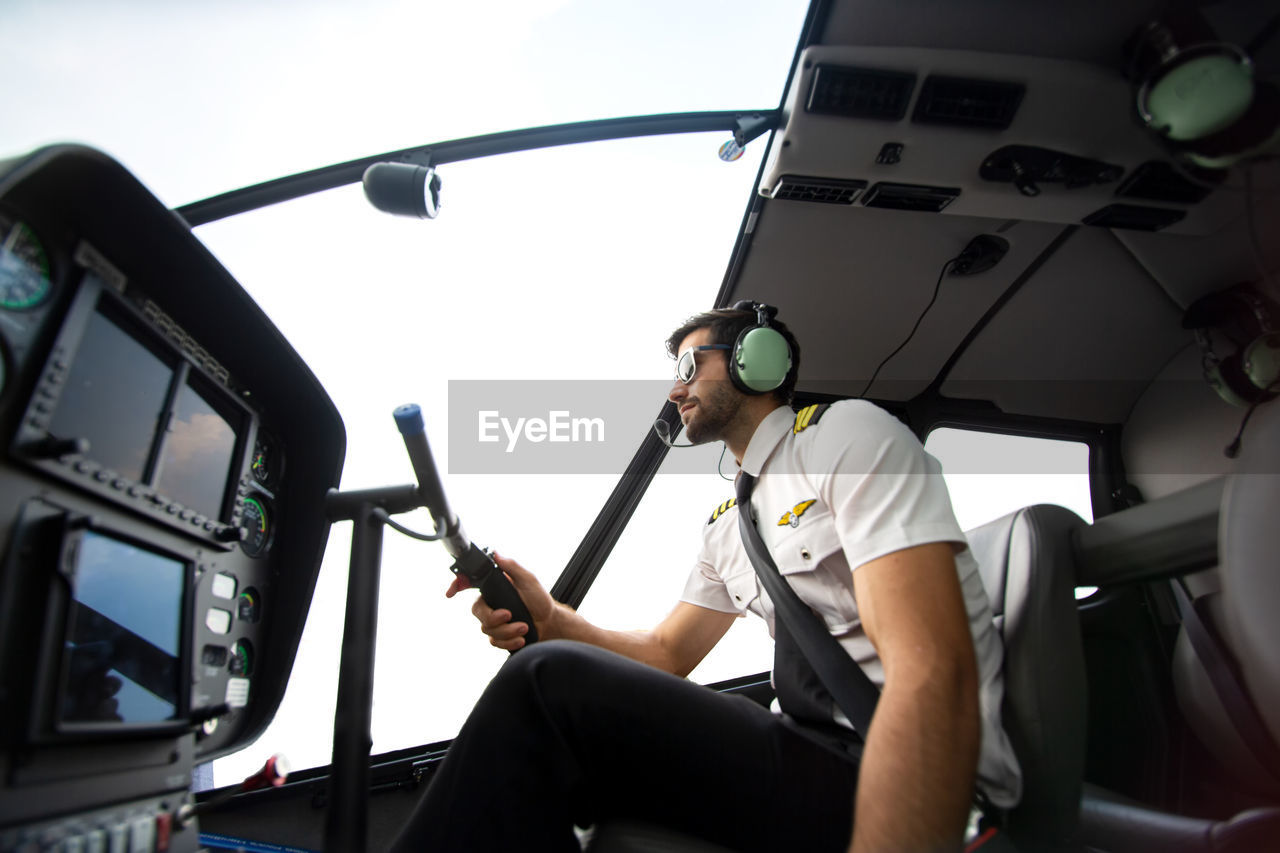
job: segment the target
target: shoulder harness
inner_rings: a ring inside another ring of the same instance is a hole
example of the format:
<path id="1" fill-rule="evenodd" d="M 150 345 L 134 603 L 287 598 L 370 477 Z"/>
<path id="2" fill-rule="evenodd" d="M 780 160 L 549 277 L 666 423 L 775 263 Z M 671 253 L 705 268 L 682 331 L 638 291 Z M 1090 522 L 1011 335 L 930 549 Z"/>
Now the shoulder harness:
<path id="1" fill-rule="evenodd" d="M 813 404 L 800 409 L 796 414 L 793 430 L 793 434 L 799 434 L 811 425 L 817 423 L 821 417 L 830 406 L 830 404 Z"/>
<path id="2" fill-rule="evenodd" d="M 736 505 L 736 498 L 731 498 L 718 506 L 713 512 L 707 522 L 708 525 L 716 521 L 717 519 L 731 508 Z"/>

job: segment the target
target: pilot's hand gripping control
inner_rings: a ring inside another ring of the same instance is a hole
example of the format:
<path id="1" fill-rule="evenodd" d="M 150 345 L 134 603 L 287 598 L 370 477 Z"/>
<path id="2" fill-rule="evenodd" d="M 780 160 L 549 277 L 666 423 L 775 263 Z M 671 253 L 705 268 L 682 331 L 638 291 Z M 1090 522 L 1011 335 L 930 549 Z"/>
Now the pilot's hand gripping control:
<path id="1" fill-rule="evenodd" d="M 537 629 L 528 609 L 505 574 L 498 567 L 487 551 L 480 548 L 466 536 L 457 517 L 450 508 L 430 449 L 420 408 L 417 404 L 406 404 L 395 409 L 393 416 L 401 433 L 418 481 L 420 494 L 435 523 L 436 535 L 455 562 L 450 569 L 456 574 L 464 575 L 480 592 L 486 603 L 493 609 L 505 609 L 511 612 L 513 622 L 525 622 L 529 630 L 524 636 L 526 646 L 538 640 Z"/>

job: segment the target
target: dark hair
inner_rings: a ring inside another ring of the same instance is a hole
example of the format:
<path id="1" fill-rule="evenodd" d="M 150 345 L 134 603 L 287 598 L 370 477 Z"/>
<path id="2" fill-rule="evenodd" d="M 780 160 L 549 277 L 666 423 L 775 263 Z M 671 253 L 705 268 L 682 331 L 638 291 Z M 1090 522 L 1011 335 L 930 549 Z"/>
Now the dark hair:
<path id="1" fill-rule="evenodd" d="M 710 343 L 732 346 L 743 331 L 757 325 L 757 315 L 755 311 L 727 309 L 716 309 L 691 317 L 681 326 L 671 333 L 666 342 L 667 353 L 673 358 L 679 355 L 678 349 L 682 341 L 690 334 L 703 328 L 710 329 Z M 791 367 L 781 385 L 771 393 L 781 403 L 790 405 L 794 393 L 800 362 L 800 348 L 797 340 L 783 322 L 771 319 L 768 325 L 781 333 L 791 349 Z"/>

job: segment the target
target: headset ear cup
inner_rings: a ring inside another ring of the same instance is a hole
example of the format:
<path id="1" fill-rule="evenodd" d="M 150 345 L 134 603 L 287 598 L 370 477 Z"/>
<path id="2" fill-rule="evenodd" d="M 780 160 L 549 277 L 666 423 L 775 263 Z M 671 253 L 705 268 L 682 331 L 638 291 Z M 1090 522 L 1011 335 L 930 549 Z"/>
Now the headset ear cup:
<path id="1" fill-rule="evenodd" d="M 770 327 L 756 326 L 743 331 L 735 343 L 730 360 L 730 376 L 735 386 L 744 393 L 754 395 L 769 393 L 782 385 L 791 367 L 791 353 L 785 337 L 778 331 Z"/>
<path id="2" fill-rule="evenodd" d="M 1243 369 L 1240 354 L 1234 354 L 1220 360 L 1215 367 L 1205 367 L 1205 377 L 1223 400 L 1234 406 L 1246 408 L 1264 394 L 1253 384 Z"/>
<path id="3" fill-rule="evenodd" d="M 1258 153 L 1275 141 L 1280 132 L 1280 89 L 1271 83 L 1259 82 L 1256 86 L 1252 103 L 1243 115 L 1224 129 L 1202 138 L 1172 143 L 1175 149 L 1185 154 L 1198 166 L 1214 169 L 1227 168 L 1244 158 Z"/>
<path id="4" fill-rule="evenodd" d="M 1264 390 L 1275 384 L 1280 377 L 1280 333 L 1274 332 L 1257 337 L 1244 351 L 1241 360 L 1242 369 L 1249 382 L 1258 389 Z"/>

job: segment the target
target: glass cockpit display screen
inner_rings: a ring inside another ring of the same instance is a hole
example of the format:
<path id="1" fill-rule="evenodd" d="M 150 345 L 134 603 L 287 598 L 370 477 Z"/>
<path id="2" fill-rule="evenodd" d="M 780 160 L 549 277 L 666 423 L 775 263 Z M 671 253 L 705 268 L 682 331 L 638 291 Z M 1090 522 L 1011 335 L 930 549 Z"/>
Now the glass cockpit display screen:
<path id="1" fill-rule="evenodd" d="M 236 431 L 205 397 L 188 383 L 179 388 L 167 437 L 161 456 L 156 487 L 162 493 L 202 514 L 217 518 L 221 511 L 227 483 L 227 475 L 233 461 L 236 447 Z"/>
<path id="2" fill-rule="evenodd" d="M 177 719 L 181 713 L 182 631 L 187 563 L 90 530 L 79 534 L 73 554 L 73 597 L 68 611 L 57 719 L 59 723 L 80 724 L 156 723 Z"/>
<path id="3" fill-rule="evenodd" d="M 87 295 L 94 300 L 81 327 L 68 325 L 66 348 L 74 352 L 59 383 L 48 432 L 57 441 L 81 440 L 88 445 L 82 455 L 101 482 L 113 484 L 117 493 L 148 496 L 153 489 L 160 504 L 189 510 L 198 517 L 227 523 L 231 514 L 230 488 L 238 478 L 251 418 L 226 387 L 190 362 L 169 337 L 157 330 L 114 295 L 96 287 Z"/>
<path id="4" fill-rule="evenodd" d="M 174 370 L 145 345 L 100 311 L 94 311 L 90 317 L 52 419 L 50 431 L 60 437 L 87 439 L 93 461 L 135 482 L 143 482 L 150 450 L 158 421 L 164 410 Z"/>

